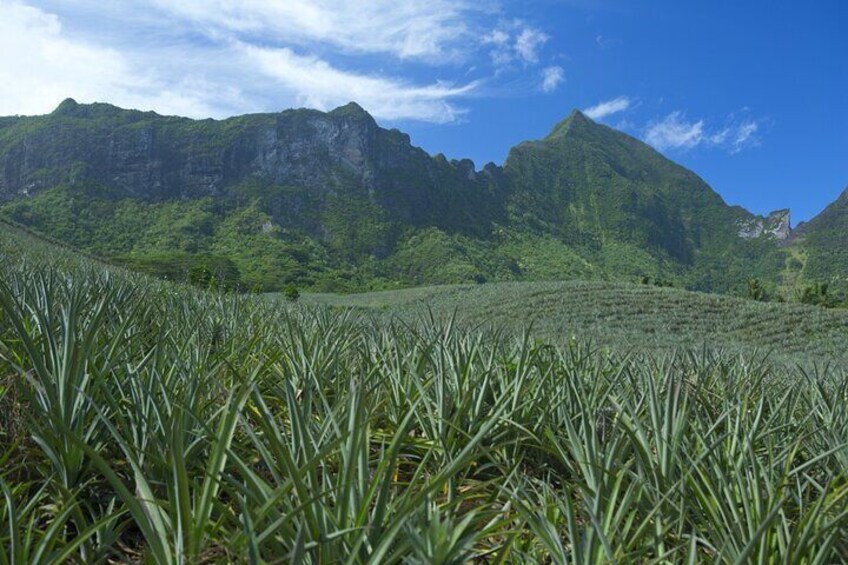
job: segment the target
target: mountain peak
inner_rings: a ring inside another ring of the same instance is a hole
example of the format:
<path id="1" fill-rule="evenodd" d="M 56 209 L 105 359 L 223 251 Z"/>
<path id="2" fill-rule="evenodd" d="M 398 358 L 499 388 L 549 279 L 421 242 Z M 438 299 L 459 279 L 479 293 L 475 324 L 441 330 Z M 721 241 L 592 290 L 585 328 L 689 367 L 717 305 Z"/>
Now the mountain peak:
<path id="1" fill-rule="evenodd" d="M 329 112 L 332 115 L 346 117 L 366 118 L 373 119 L 372 117 L 362 106 L 355 102 L 352 101 L 347 104 L 336 108 Z"/>
<path id="2" fill-rule="evenodd" d="M 94 118 L 124 116 L 141 113 L 137 110 L 131 110 L 118 107 L 108 103 L 97 102 L 87 103 L 78 103 L 74 98 L 65 98 L 50 115 L 55 116 L 71 117 L 84 119 L 87 118 Z"/>
<path id="3" fill-rule="evenodd" d="M 331 111 L 326 114 L 331 117 L 353 125 L 362 126 L 369 130 L 379 127 L 376 121 L 362 106 L 355 102 L 350 102 Z"/>
<path id="4" fill-rule="evenodd" d="M 596 124 L 579 109 L 573 109 L 567 117 L 556 125 L 548 136 L 548 138 L 554 138 L 563 136 L 576 127 L 578 128 L 595 125 Z"/>
<path id="5" fill-rule="evenodd" d="M 576 120 L 581 120 L 591 122 L 593 121 L 580 110 L 575 108 L 571 112 L 568 117 L 569 119 Z"/>
<path id="6" fill-rule="evenodd" d="M 79 107 L 78 102 L 72 98 L 69 97 L 62 101 L 51 114 L 58 115 L 66 115 L 71 113 Z"/>

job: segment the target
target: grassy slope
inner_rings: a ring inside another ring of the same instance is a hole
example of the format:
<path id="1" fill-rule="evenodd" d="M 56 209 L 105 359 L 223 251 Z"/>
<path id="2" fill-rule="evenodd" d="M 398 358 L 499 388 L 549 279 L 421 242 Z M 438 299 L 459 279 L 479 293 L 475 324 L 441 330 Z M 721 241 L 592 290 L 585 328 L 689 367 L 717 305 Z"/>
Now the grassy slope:
<path id="1" fill-rule="evenodd" d="M 581 339 L 590 338 L 602 344 L 642 348 L 699 347 L 704 344 L 732 348 L 757 348 L 783 356 L 799 354 L 815 357 L 839 356 L 848 350 L 848 311 L 826 309 L 796 304 L 762 303 L 731 297 L 625 283 L 568 281 L 545 283 L 501 283 L 431 287 L 350 295 L 306 294 L 303 299 L 307 303 L 358 307 L 412 316 L 431 310 L 441 316 L 457 312 L 459 318 L 471 323 L 518 329 L 531 325 L 539 337 L 560 342 L 576 337 Z"/>
<path id="2" fill-rule="evenodd" d="M 803 266 L 800 272 L 800 277 L 808 281 L 828 282 L 835 291 L 848 291 L 848 187 L 840 196 L 823 211 L 809 222 L 798 226 L 791 243 L 791 248 Z"/>
<path id="3" fill-rule="evenodd" d="M 432 312 L 443 319 L 456 313 L 459 320 L 470 325 L 482 325 L 515 333 L 529 327 L 538 338 L 562 344 L 576 337 L 608 346 L 641 349 L 665 349 L 709 346 L 749 351 L 754 349 L 793 361 L 824 360 L 848 356 L 848 310 L 823 308 L 792 303 L 762 303 L 739 298 L 676 289 L 607 281 L 562 281 L 489 283 L 484 285 L 446 285 L 352 294 L 304 293 L 302 300 L 306 304 L 357 308 L 416 320 Z M 0 221 L 0 234 L 19 242 L 24 241 L 48 252 L 60 246 L 68 254 L 77 254 L 61 242 L 44 238 L 22 226 Z M 101 259 L 89 256 L 93 260 L 103 263 Z"/>

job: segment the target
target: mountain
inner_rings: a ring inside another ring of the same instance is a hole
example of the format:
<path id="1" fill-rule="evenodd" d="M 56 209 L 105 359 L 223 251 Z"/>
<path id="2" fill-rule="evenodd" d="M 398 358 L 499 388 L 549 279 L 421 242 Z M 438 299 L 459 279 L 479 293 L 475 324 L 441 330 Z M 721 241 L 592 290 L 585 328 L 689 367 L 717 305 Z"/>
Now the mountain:
<path id="1" fill-rule="evenodd" d="M 69 99 L 47 116 L 0 118 L 0 200 L 4 217 L 95 254 L 145 270 L 173 276 L 195 269 L 236 271 L 243 284 L 273 290 L 290 283 L 326 290 L 348 290 L 431 283 L 588 278 L 633 280 L 645 277 L 695 289 L 726 292 L 741 288 L 752 275 L 776 285 L 789 253 L 780 243 L 787 235 L 788 213 L 762 218 L 727 204 L 701 179 L 625 133 L 595 123 L 577 110 L 556 126 L 546 138 L 516 145 L 501 168 L 490 163 L 478 171 L 470 160 L 449 160 L 414 147 L 405 133 L 382 128 L 355 102 L 326 113 L 303 109 L 214 120 L 194 120 L 123 109 L 106 104 L 79 104 Z"/>
<path id="2" fill-rule="evenodd" d="M 306 110 L 245 116 L 219 121 L 164 117 L 154 113 L 123 110 L 107 104 L 82 105 L 67 99 L 51 115 L 0 120 L 0 200 L 9 202 L 5 212 L 16 221 L 104 256 L 148 263 L 173 254 L 211 254 L 231 257 L 255 281 L 272 288 L 291 281 L 307 284 L 339 274 L 346 276 L 366 258 L 385 259 L 405 233 L 428 227 L 476 238 L 486 237 L 501 204 L 497 193 L 499 170 L 491 166 L 478 173 L 470 161 L 450 161 L 440 156 L 432 157 L 411 145 L 408 136 L 396 130 L 384 130 L 360 107 L 353 103 L 328 113 Z M 381 274 L 368 272 L 368 279 Z"/>
<path id="3" fill-rule="evenodd" d="M 107 104 L 80 105 L 69 98 L 49 116 L 19 119 L 0 129 L 0 157 L 4 165 L 0 174 L 0 198 L 7 200 L 62 185 L 99 184 L 110 199 L 132 198 L 150 202 L 230 196 L 257 180 L 266 186 L 299 188 L 291 194 L 279 195 L 270 204 L 285 224 L 299 224 L 307 219 L 292 213 L 308 207 L 328 205 L 334 198 L 360 199 L 383 210 L 396 222 L 418 225 L 430 224 L 471 226 L 454 215 L 458 209 L 486 210 L 494 201 L 487 192 L 488 175 L 475 175 L 471 161 L 450 163 L 411 146 L 408 136 L 396 130 L 382 130 L 362 108 L 353 103 L 326 114 L 308 110 L 293 110 L 277 114 L 251 115 L 220 121 L 164 117 L 151 112 L 126 111 Z"/>
<path id="4" fill-rule="evenodd" d="M 768 277 L 774 271 L 775 233 L 763 230 L 754 237 L 742 237 L 741 227 L 766 221 L 739 207 L 730 207 L 697 175 L 667 159 L 646 144 L 621 132 L 594 122 L 576 110 L 543 140 L 522 143 L 511 151 L 504 167 L 515 186 L 512 210 L 526 223 L 554 233 L 570 244 L 590 248 L 609 272 L 635 276 L 653 271 L 681 277 L 688 287 L 706 290 L 729 290 L 737 281 L 753 275 Z"/>
<path id="5" fill-rule="evenodd" d="M 840 289 L 848 288 L 848 186 L 839 197 L 818 215 L 807 223 L 799 224 L 790 237 L 790 248 L 800 260 L 797 266 L 804 279 L 831 283 Z"/>

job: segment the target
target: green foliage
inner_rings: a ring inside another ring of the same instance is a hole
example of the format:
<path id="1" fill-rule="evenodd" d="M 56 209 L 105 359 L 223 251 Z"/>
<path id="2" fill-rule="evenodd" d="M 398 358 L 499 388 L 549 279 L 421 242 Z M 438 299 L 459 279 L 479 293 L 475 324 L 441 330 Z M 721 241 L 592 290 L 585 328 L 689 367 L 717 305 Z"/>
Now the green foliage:
<path id="1" fill-rule="evenodd" d="M 266 291 L 280 290 L 290 283 L 309 284 L 325 269 L 330 260 L 325 249 L 319 244 L 308 238 L 286 233 L 282 227 L 273 222 L 272 218 L 254 203 L 247 206 L 233 210 L 220 218 L 212 246 L 214 253 L 231 259 L 238 267 L 246 281 Z"/>
<path id="2" fill-rule="evenodd" d="M 794 305 L 774 305 L 644 286 L 603 283 L 491 284 L 389 293 L 397 304 L 405 293 L 433 297 L 431 317 L 375 316 L 368 312 L 206 292 L 103 266 L 0 228 L 0 423 L 9 405 L 27 403 L 17 414 L 15 441 L 0 443 L 0 563 L 107 562 L 201 563 L 205 562 L 386 563 L 433 562 L 600 563 L 662 562 L 769 563 L 776 555 L 791 563 L 840 563 L 848 551 L 844 533 L 848 525 L 848 410 L 848 375 L 841 364 L 820 365 L 806 373 L 803 346 L 793 363 L 705 348 L 649 353 L 594 347 L 580 337 L 555 346 L 530 333 L 469 328 L 442 295 L 464 302 L 469 311 L 488 317 L 496 298 L 503 307 L 526 309 L 530 303 L 507 304 L 505 290 L 513 286 L 539 309 L 567 298 L 590 312 L 592 299 L 603 295 L 620 309 L 630 291 L 656 324 L 665 324 L 662 311 L 712 307 L 717 320 L 731 308 L 763 318 L 770 314 L 845 321 L 844 314 Z"/>
<path id="3" fill-rule="evenodd" d="M 290 302 L 296 302 L 300 297 L 300 293 L 295 285 L 288 285 L 283 292 L 283 296 Z"/>
<path id="4" fill-rule="evenodd" d="M 508 260 L 500 255 L 494 246 L 465 237 L 448 234 L 433 227 L 411 234 L 400 241 L 396 253 L 392 256 L 388 273 L 403 281 L 414 284 L 421 284 L 430 281 L 441 284 L 476 282 L 478 276 L 497 278 L 507 277 L 509 272 Z"/>
<path id="5" fill-rule="evenodd" d="M 328 233 L 328 245 L 352 263 L 356 262 L 358 258 L 371 255 L 386 255 L 393 243 L 393 228 L 384 210 L 369 200 L 368 195 L 345 194 L 347 195 L 334 195 L 329 198 L 326 210 L 322 216 L 322 224 Z"/>
<path id="6" fill-rule="evenodd" d="M 652 278 L 644 284 L 587 281 L 491 283 L 419 288 L 348 295 L 304 294 L 301 301 L 307 304 L 363 309 L 370 315 L 398 317 L 410 323 L 431 315 L 444 320 L 454 317 L 464 326 L 494 328 L 514 336 L 520 335 L 523 327 L 532 326 L 534 335 L 558 345 L 567 345 L 574 336 L 607 347 L 617 348 L 628 347 L 640 351 L 662 351 L 717 346 L 749 355 L 765 350 L 791 363 L 827 359 L 843 360 L 848 352 L 848 313 L 793 303 L 762 303 L 735 297 L 698 293 L 655 285 Z"/>
<path id="7" fill-rule="evenodd" d="M 10 219 L 68 244 L 95 254 L 110 257 L 132 253 L 137 254 L 200 253 L 209 252 L 214 230 L 215 216 L 212 198 L 189 201 L 176 201 L 154 204 L 128 199 L 114 201 L 105 197 L 106 189 L 98 185 L 83 184 L 79 185 L 65 185 L 40 193 L 37 197 L 12 202 L 4 208 L 4 215 Z"/>
<path id="8" fill-rule="evenodd" d="M 233 262 L 227 258 L 210 255 L 176 254 L 172 255 L 116 258 L 116 262 L 134 270 L 160 278 L 177 282 L 185 282 L 205 289 L 214 290 L 218 289 L 228 291 L 245 289 L 245 283 L 241 278 L 239 270 Z"/>
<path id="9" fill-rule="evenodd" d="M 848 188 L 836 200 L 814 219 L 800 227 L 794 246 L 803 252 L 805 256 L 801 277 L 806 284 L 826 283 L 830 285 L 831 291 L 842 292 L 848 291 Z"/>
<path id="10" fill-rule="evenodd" d="M 656 287 L 663 288 L 674 288 L 674 283 L 670 281 L 659 278 L 653 280 L 648 276 L 643 276 L 640 280 L 641 284 L 646 285 L 652 285 Z"/>
<path id="11" fill-rule="evenodd" d="M 529 234 L 518 231 L 500 229 L 499 234 L 499 247 L 510 260 L 510 270 L 518 280 L 553 280 L 607 278 L 606 274 L 601 267 L 585 257 L 585 252 L 570 246 L 555 237 Z"/>
<path id="12" fill-rule="evenodd" d="M 747 297 L 752 300 L 763 302 L 768 301 L 768 296 L 760 280 L 755 278 L 752 278 L 747 280 Z"/>
<path id="13" fill-rule="evenodd" d="M 819 282 L 806 286 L 798 291 L 797 296 L 798 301 L 804 304 L 820 306 L 827 308 L 832 308 L 837 306 L 839 301 L 836 297 L 829 292 L 829 285 L 826 283 L 820 283 Z"/>
<path id="14" fill-rule="evenodd" d="M 848 288 L 842 204 L 808 225 L 804 241 L 783 249 L 767 236 L 748 241 L 738 237 L 739 226 L 754 219 L 739 207 L 730 207 L 697 176 L 670 161 L 640 141 L 574 113 L 543 139 L 514 147 L 503 168 L 491 165 L 478 172 L 470 161 L 433 157 L 412 146 L 403 132 L 382 129 L 355 103 L 327 113 L 305 110 L 243 116 L 220 121 L 167 117 L 100 104 L 82 105 L 69 99 L 48 116 L 0 119 L 0 158 L 7 164 L 1 215 L 74 247 L 104 258 L 143 259 L 182 254 L 223 257 L 235 263 L 245 287 L 277 292 L 292 283 L 303 289 L 348 292 L 431 284 L 524 280 L 637 280 L 646 276 L 688 289 L 745 295 L 747 278 L 758 278 L 766 289 L 795 287 L 795 279 L 787 280 L 787 257 L 802 246 L 811 250 L 806 264 L 793 278 L 827 281 L 839 292 Z M 23 151 L 39 155 L 37 160 L 21 158 Z"/>
<path id="15" fill-rule="evenodd" d="M 92 194 L 96 187 L 58 187 L 40 194 L 35 198 L 13 202 L 2 211 L 8 218 L 77 248 L 85 249 L 146 273 L 174 280 L 186 280 L 188 271 L 199 265 L 199 270 L 214 257 L 213 265 L 208 265 L 212 275 L 203 284 L 212 281 L 227 288 L 239 286 L 247 288 L 259 287 L 274 291 L 293 281 L 308 282 L 323 269 L 327 259 L 320 246 L 305 238 L 287 235 L 253 204 L 237 209 L 220 208 L 210 199 L 148 203 L 127 199 L 113 202 Z"/>

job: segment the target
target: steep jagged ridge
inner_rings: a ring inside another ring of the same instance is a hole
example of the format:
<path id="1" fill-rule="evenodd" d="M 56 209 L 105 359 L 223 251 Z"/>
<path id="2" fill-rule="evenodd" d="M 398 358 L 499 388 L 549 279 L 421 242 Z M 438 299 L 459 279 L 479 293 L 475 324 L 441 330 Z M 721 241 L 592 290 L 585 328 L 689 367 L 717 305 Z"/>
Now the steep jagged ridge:
<path id="1" fill-rule="evenodd" d="M 678 272 L 689 271 L 689 287 L 715 290 L 727 284 L 719 281 L 718 269 L 726 270 L 729 282 L 752 271 L 772 277 L 773 266 L 761 264 L 773 247 L 771 233 L 760 239 L 769 240 L 763 250 L 762 241 L 747 243 L 739 236 L 739 225 L 764 221 L 740 207 L 731 207 L 697 175 L 669 160 L 644 143 L 612 128 L 595 123 L 579 111 L 575 111 L 544 139 L 520 144 L 509 153 L 504 169 L 516 188 L 509 205 L 512 218 L 542 231 L 554 232 L 571 244 L 601 251 L 606 248 L 624 249 L 620 254 L 601 253 L 607 258 L 607 269 L 613 271 L 632 270 L 631 258 L 646 253 L 663 264 L 677 265 Z"/>
<path id="2" fill-rule="evenodd" d="M 289 282 L 320 286 L 329 281 L 348 289 L 390 285 L 490 280 L 594 277 L 631 279 L 647 275 L 702 290 L 729 290 L 752 274 L 771 281 L 783 262 L 770 234 L 747 241 L 739 236 L 739 223 L 759 221 L 744 209 L 729 206 L 695 174 L 671 162 L 640 141 L 592 121 L 576 110 L 543 140 L 522 143 L 512 150 L 503 168 L 490 164 L 478 171 L 470 160 L 450 161 L 412 146 L 406 133 L 380 128 L 369 114 L 353 103 L 327 113 L 305 109 L 200 121 L 66 100 L 51 115 L 0 119 L 0 198 L 5 214 L 40 231 L 103 255 L 155 261 L 164 254 L 210 254 L 232 259 L 241 270 L 268 288 Z"/>
<path id="3" fill-rule="evenodd" d="M 9 200 L 65 184 L 94 183 L 108 188 L 109 198 L 129 197 L 149 201 L 228 196 L 237 186 L 256 181 L 271 185 L 299 187 L 305 190 L 270 204 L 283 215 L 286 210 L 321 209 L 332 197 L 354 198 L 379 207 L 394 221 L 416 225 L 433 224 L 452 229 L 471 227 L 465 220 L 469 211 L 485 212 L 498 202 L 491 190 L 491 168 L 478 175 L 470 161 L 454 162 L 432 157 L 411 145 L 408 136 L 398 131 L 379 128 L 373 118 L 354 102 L 328 113 L 309 110 L 291 110 L 276 114 L 249 115 L 218 121 L 159 116 L 155 113 L 123 110 L 107 104 L 80 105 L 69 98 L 48 116 L 17 119 L 0 130 L 0 199 Z M 276 220 L 292 221 L 291 215 Z"/>

